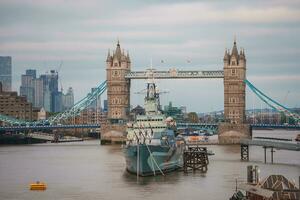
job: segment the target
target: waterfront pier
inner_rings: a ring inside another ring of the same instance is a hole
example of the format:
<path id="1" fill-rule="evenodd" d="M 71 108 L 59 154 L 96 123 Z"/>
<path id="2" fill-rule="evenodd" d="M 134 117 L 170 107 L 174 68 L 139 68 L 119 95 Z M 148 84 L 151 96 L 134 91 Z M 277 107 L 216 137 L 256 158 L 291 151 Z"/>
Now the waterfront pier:
<path id="1" fill-rule="evenodd" d="M 291 141 L 281 140 L 273 138 L 267 138 L 263 139 L 245 139 L 241 140 L 241 160 L 244 161 L 249 161 L 249 154 L 250 154 L 249 150 L 249 146 L 259 146 L 263 147 L 264 151 L 264 163 L 268 162 L 267 161 L 267 149 L 271 149 L 271 163 L 275 162 L 274 161 L 274 149 L 281 150 L 296 151 L 300 151 L 300 143 L 293 142 Z"/>

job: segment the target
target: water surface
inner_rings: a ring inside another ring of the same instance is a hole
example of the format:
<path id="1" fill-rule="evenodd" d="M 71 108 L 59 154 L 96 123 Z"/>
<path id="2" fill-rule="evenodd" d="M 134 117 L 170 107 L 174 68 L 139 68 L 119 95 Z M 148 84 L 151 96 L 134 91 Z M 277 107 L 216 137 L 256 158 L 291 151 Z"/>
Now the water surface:
<path id="1" fill-rule="evenodd" d="M 250 162 L 240 162 L 240 146 L 207 146 L 216 154 L 210 157 L 210 163 L 208 167 L 208 172 L 204 174 L 198 172 L 185 174 L 182 172 L 178 172 L 167 174 L 164 178 L 163 176 L 140 178 L 137 180 L 136 176 L 129 174 L 125 171 L 125 161 L 122 155 L 121 147 L 117 145 L 113 146 L 100 146 L 98 140 L 73 143 L 45 144 L 6 146 L 0 146 L 0 199 L 35 199 L 39 200 L 44 199 L 84 200 L 95 199 L 103 200 L 116 199 L 129 200 L 142 199 L 146 200 L 155 199 L 173 200 L 192 199 L 215 200 L 228 199 L 234 191 L 235 187 L 235 179 L 242 181 L 246 180 L 246 166 L 250 164 L 259 165 L 261 172 L 261 178 L 273 174 L 281 174 L 290 179 L 298 180 L 300 173 L 300 153 L 291 151 L 277 150 L 274 154 L 274 164 L 263 164 L 263 147 L 250 147 Z M 277 130 L 275 131 L 255 131 L 253 136 L 266 136 L 290 138 L 294 138 L 300 131 L 287 131 Z M 47 190 L 42 192 L 29 190 L 29 184 L 37 180 L 46 182 L 48 186 Z M 268 150 L 268 162 L 270 162 L 270 150 Z"/>

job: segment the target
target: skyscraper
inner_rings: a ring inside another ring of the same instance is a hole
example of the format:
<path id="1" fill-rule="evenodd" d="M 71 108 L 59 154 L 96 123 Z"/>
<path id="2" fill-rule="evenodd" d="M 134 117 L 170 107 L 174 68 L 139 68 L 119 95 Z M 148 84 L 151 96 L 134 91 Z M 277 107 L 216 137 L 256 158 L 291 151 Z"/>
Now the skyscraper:
<path id="1" fill-rule="evenodd" d="M 66 94 L 64 95 L 63 96 L 63 110 L 67 110 L 71 108 L 74 104 L 74 95 L 72 87 L 69 87 L 69 88 Z"/>
<path id="2" fill-rule="evenodd" d="M 52 94 L 52 99 L 51 106 L 52 104 L 51 111 L 54 112 L 62 112 L 63 110 L 63 103 L 62 105 L 63 96 L 62 92 L 58 91 L 53 93 Z"/>
<path id="3" fill-rule="evenodd" d="M 40 108 L 44 106 L 44 97 L 43 84 L 43 80 L 40 78 L 36 79 L 33 80 L 34 96 L 34 106 L 36 107 L 40 107 Z"/>
<path id="4" fill-rule="evenodd" d="M 74 103 L 74 98 L 73 89 L 70 87 L 66 95 L 63 94 L 62 91 L 58 91 L 58 72 L 54 70 L 51 70 L 50 73 L 42 74 L 38 79 L 36 74 L 36 70 L 32 69 L 28 69 L 25 74 L 21 76 L 20 96 L 26 96 L 27 100 L 32 103 L 34 107 L 42 108 L 43 107 L 46 111 L 51 112 L 60 112 L 64 110 L 72 107 Z"/>
<path id="5" fill-rule="evenodd" d="M 103 103 L 103 112 L 108 112 L 108 104 L 107 100 L 104 100 Z"/>
<path id="6" fill-rule="evenodd" d="M 34 80 L 35 78 L 36 80 L 36 70 L 34 69 L 27 69 L 26 71 L 26 75 L 32 76 Z"/>
<path id="7" fill-rule="evenodd" d="M 62 111 L 62 96 L 61 92 L 58 91 L 58 72 L 54 71 L 56 70 L 52 70 L 51 69 L 50 74 L 42 74 L 40 77 L 40 78 L 43 82 L 44 100 L 44 106 L 45 110 L 52 112 L 58 112 Z"/>
<path id="8" fill-rule="evenodd" d="M 95 110 L 96 112 L 96 110 L 100 112 L 101 110 L 101 96 L 98 96 L 89 106 L 89 108 Z M 91 88 L 91 93 L 92 93 L 98 88 Z"/>
<path id="9" fill-rule="evenodd" d="M 44 98 L 43 102 L 44 100 L 44 107 L 46 111 L 51 111 L 51 94 L 49 88 L 45 87 L 47 88 L 43 89 Z"/>
<path id="10" fill-rule="evenodd" d="M 3 91 L 11 91 L 12 83 L 12 60 L 10 56 L 0 56 L 0 82 L 2 83 Z"/>
<path id="11" fill-rule="evenodd" d="M 26 74 L 21 75 L 21 79 L 20 94 L 21 96 L 25 96 L 26 97 L 28 102 L 33 103 L 31 104 L 35 105 L 34 88 L 34 83 L 33 85 L 34 80 L 36 77 L 36 70 L 35 70 L 29 69 L 31 70 L 26 70 Z"/>

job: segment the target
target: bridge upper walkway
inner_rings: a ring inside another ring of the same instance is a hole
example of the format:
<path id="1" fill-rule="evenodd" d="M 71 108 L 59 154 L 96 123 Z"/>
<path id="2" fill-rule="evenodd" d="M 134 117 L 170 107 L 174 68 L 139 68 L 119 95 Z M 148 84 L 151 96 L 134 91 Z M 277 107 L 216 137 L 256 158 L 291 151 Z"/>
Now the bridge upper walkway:
<path id="1" fill-rule="evenodd" d="M 132 71 L 128 73 L 125 77 L 125 78 L 130 79 L 146 79 L 150 78 L 159 79 L 182 79 L 201 78 L 224 78 L 224 71 L 222 70 L 203 71 L 195 70 L 190 70 L 186 71 L 174 69 L 171 69 L 167 71 L 158 71 L 154 70 L 142 71 Z"/>

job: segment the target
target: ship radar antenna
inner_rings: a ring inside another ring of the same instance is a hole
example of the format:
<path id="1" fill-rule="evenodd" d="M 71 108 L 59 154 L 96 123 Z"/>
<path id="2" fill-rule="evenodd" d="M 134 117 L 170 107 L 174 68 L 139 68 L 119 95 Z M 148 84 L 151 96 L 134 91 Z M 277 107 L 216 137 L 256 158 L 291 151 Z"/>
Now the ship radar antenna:
<path id="1" fill-rule="evenodd" d="M 147 75 L 148 81 L 146 82 L 150 83 L 154 83 L 154 70 L 156 69 L 153 69 L 153 63 L 152 58 L 151 56 L 150 63 L 150 69 L 148 69 Z"/>

